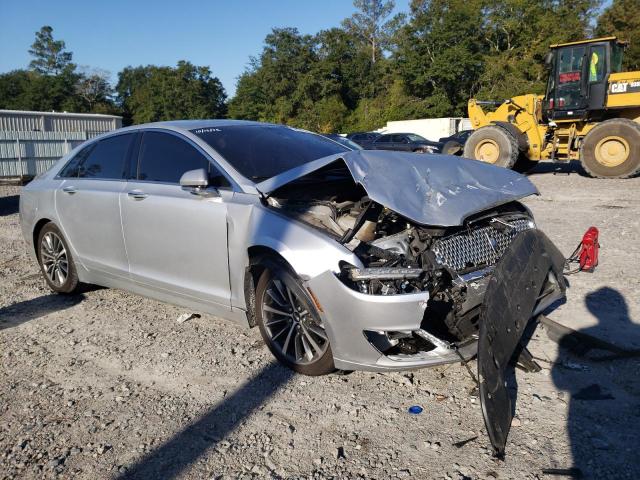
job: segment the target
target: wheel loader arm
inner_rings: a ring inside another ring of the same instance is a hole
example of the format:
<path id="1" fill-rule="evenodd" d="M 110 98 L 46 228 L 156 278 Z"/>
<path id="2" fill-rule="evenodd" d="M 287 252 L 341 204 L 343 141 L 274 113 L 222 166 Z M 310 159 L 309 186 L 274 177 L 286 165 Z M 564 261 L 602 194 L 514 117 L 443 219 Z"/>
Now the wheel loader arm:
<path id="1" fill-rule="evenodd" d="M 488 105 L 490 102 L 482 102 L 475 99 L 470 99 L 468 103 L 468 115 L 472 125 L 473 129 L 477 129 L 483 126 L 489 125 L 490 122 L 485 113 L 481 105 Z"/>

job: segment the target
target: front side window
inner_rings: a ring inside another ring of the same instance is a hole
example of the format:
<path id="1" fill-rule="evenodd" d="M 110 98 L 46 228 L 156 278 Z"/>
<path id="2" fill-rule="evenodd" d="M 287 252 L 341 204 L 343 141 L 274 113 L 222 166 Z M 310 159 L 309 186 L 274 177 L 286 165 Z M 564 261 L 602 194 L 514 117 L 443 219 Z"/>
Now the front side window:
<path id="1" fill-rule="evenodd" d="M 415 134 L 408 134 L 407 136 L 411 142 L 423 142 L 427 140 L 423 137 L 419 135 Z"/>
<path id="2" fill-rule="evenodd" d="M 124 134 L 106 138 L 99 141 L 90 151 L 87 156 L 80 165 L 78 175 L 80 178 L 103 179 L 112 179 L 119 180 L 123 178 L 125 161 L 129 148 L 134 137 L 134 134 Z"/>
<path id="3" fill-rule="evenodd" d="M 95 143 L 85 147 L 81 150 L 66 164 L 64 168 L 60 171 L 59 176 L 65 178 L 76 178 L 79 176 L 80 166 L 90 153 L 96 145 Z"/>
<path id="4" fill-rule="evenodd" d="M 178 184 L 183 174 L 188 171 L 203 168 L 208 172 L 210 184 L 217 187 L 222 187 L 230 185 L 227 180 L 203 154 L 185 140 L 171 134 L 153 131 L 144 133 L 140 147 L 137 179 L 147 181 Z"/>
<path id="5" fill-rule="evenodd" d="M 396 143 L 408 143 L 407 137 L 403 135 L 394 135 L 393 138 L 393 142 Z"/>

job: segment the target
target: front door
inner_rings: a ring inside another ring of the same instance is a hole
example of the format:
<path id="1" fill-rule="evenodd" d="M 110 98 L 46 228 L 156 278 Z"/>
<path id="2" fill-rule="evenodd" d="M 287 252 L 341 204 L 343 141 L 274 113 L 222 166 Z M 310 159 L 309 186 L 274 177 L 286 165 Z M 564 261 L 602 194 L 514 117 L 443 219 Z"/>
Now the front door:
<path id="1" fill-rule="evenodd" d="M 64 179 L 55 193 L 55 207 L 65 236 L 78 257 L 78 261 L 90 270 L 95 270 L 122 278 L 128 278 L 128 263 L 126 255 L 120 217 L 119 198 L 126 184 L 124 180 L 124 171 L 126 167 L 126 158 L 132 145 L 135 134 L 130 133 L 108 137 L 81 150 L 62 171 L 60 175 Z"/>
<path id="2" fill-rule="evenodd" d="M 212 178 L 216 177 L 215 168 L 202 151 L 185 138 L 177 134 L 157 131 L 145 131 L 141 141 L 137 164 L 125 190 L 120 197 L 125 244 L 129 260 L 132 280 L 159 291 L 175 292 L 181 295 L 230 307 L 230 296 L 227 235 L 227 206 L 225 202 L 232 195 L 232 191 L 219 191 L 220 195 L 209 197 L 200 196 L 184 189 L 178 184 L 183 172 L 199 168 L 206 168 Z"/>

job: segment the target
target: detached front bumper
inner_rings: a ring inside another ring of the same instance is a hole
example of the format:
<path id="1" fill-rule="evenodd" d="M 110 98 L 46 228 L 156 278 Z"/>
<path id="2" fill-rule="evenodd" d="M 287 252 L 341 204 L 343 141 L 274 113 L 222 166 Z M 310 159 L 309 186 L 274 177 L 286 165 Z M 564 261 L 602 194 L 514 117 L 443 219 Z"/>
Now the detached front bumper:
<path id="1" fill-rule="evenodd" d="M 351 289 L 342 283 L 330 270 L 322 274 L 307 281 L 306 285 L 313 293 L 322 310 L 319 312 L 329 338 L 336 368 L 345 370 L 392 371 L 415 369 L 457 362 L 470 359 L 477 354 L 477 338 L 472 338 L 461 344 L 453 345 L 421 329 L 430 295 L 426 292 L 396 295 L 374 295 L 364 294 Z M 427 340 L 434 347 L 414 354 L 386 355 L 376 348 L 368 335 L 377 333 L 383 334 L 387 332 L 402 332 L 411 333 Z M 561 289 L 550 282 L 551 287 L 541 296 L 534 311 L 533 316 L 537 315 L 565 294 Z M 477 300 L 481 301 L 484 291 Z"/>

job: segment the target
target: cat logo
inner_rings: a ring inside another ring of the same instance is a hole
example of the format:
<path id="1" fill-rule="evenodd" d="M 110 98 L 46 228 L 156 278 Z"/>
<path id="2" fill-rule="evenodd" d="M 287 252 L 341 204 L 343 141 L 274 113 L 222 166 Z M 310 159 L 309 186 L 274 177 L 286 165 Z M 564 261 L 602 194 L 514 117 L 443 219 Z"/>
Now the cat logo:
<path id="1" fill-rule="evenodd" d="M 610 93 L 625 93 L 627 92 L 628 84 L 627 82 L 622 82 L 618 83 L 612 83 L 610 87 Z"/>

